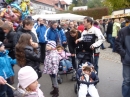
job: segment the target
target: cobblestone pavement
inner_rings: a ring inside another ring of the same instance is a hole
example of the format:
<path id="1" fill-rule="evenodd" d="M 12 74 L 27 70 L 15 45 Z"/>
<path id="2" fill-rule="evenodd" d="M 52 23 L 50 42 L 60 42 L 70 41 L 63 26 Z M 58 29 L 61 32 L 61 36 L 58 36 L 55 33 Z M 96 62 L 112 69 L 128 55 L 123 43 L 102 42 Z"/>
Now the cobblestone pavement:
<path id="1" fill-rule="evenodd" d="M 108 48 L 109 44 L 110 43 L 105 42 L 104 44 L 106 48 L 106 49 L 100 51 L 100 58 L 103 59 L 117 63 L 121 64 L 121 60 L 119 59 L 121 59 L 119 54 L 115 53 L 113 53 L 111 48 Z"/>

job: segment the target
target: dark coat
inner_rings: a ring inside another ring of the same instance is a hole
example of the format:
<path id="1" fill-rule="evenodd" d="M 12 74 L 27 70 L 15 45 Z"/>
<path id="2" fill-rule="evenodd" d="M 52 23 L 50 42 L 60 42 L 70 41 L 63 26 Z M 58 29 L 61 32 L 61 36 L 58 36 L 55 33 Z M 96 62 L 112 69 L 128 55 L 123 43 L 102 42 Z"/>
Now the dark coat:
<path id="1" fill-rule="evenodd" d="M 13 41 L 14 47 L 16 45 L 20 37 L 23 33 L 27 33 L 31 35 L 32 37 L 33 42 L 37 42 L 37 39 L 34 33 L 29 30 L 24 30 L 22 27 L 22 29 L 18 31 L 13 39 Z"/>
<path id="2" fill-rule="evenodd" d="M 1 27 L 0 30 L 0 41 L 2 41 L 3 43 L 4 39 L 4 34 L 5 34 L 2 29 Z"/>
<path id="3" fill-rule="evenodd" d="M 126 65 L 130 65 L 130 25 L 126 27 L 124 27 L 120 30 L 116 39 L 115 44 L 116 51 L 120 54 L 122 63 Z"/>
<path id="4" fill-rule="evenodd" d="M 106 34 L 112 34 L 113 28 L 113 23 L 111 22 L 109 22 L 107 27 L 107 31 Z"/>
<path id="5" fill-rule="evenodd" d="M 6 35 L 5 36 L 6 43 L 5 41 L 3 42 L 5 47 L 5 48 L 9 50 L 9 56 L 14 59 L 15 58 L 14 47 L 13 43 L 13 39 L 16 33 L 17 32 L 13 32 L 12 30 Z"/>
<path id="6" fill-rule="evenodd" d="M 34 68 L 38 66 L 39 68 L 40 62 L 40 58 L 41 52 L 40 51 L 40 47 L 36 48 L 36 53 L 33 48 L 34 47 L 28 46 L 26 46 L 24 50 L 25 50 L 26 64 L 28 66 L 30 66 Z"/>
<path id="7" fill-rule="evenodd" d="M 79 52 L 82 51 L 82 43 L 75 44 L 76 38 L 71 36 L 69 32 L 67 32 L 67 38 L 69 50 L 71 54 L 74 54 Z M 79 39 L 81 37 L 81 33 L 79 32 L 78 31 L 78 35 L 77 39 Z M 76 51 L 76 52 L 75 53 L 75 51 Z"/>

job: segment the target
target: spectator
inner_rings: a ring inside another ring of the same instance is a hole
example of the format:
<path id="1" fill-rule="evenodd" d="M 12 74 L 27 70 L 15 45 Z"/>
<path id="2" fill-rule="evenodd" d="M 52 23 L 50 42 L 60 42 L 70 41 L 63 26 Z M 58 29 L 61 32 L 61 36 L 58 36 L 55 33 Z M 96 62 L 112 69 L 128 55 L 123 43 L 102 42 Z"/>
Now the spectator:
<path id="1" fill-rule="evenodd" d="M 35 42 L 37 42 L 37 39 L 34 33 L 32 32 L 31 31 L 33 27 L 33 21 L 29 19 L 24 19 L 26 20 L 23 20 L 22 24 L 23 26 L 21 30 L 17 32 L 15 36 L 14 37 L 13 41 L 14 45 L 16 45 L 20 37 L 23 33 L 27 33 L 31 35 L 32 36 L 32 40 Z"/>
<path id="2" fill-rule="evenodd" d="M 112 48 L 113 46 L 112 35 L 113 27 L 113 23 L 112 19 L 109 19 L 108 25 L 106 33 L 108 39 L 107 39 L 110 44 L 109 48 Z"/>
<path id="3" fill-rule="evenodd" d="M 15 50 L 16 58 L 18 62 L 18 64 L 20 67 L 24 67 L 25 65 L 33 67 L 36 71 L 38 71 L 40 70 L 40 58 L 41 52 L 40 54 L 40 49 L 37 43 L 33 42 L 32 37 L 30 34 L 25 33 L 21 35 L 17 44 L 16 45 Z M 36 73 L 38 73 L 38 77 L 40 78 L 41 77 L 38 72 Z"/>
<path id="4" fill-rule="evenodd" d="M 121 28 L 125 27 L 126 22 L 124 18 L 121 18 L 120 20 L 121 26 Z"/>
<path id="5" fill-rule="evenodd" d="M 83 41 L 83 49 L 87 52 L 89 52 L 92 57 L 93 53 L 93 52 L 98 54 L 99 55 L 99 49 L 101 48 L 99 48 L 105 39 L 101 31 L 99 31 L 101 30 L 93 26 L 93 20 L 89 17 L 85 17 L 84 20 L 84 25 L 87 29 L 88 30 L 84 30 L 81 36 L 81 38 L 77 39 L 76 42 L 77 43 L 81 41 Z M 94 65 L 95 69 L 98 73 L 98 66 L 95 64 Z M 97 62 L 98 60 L 98 58 L 100 57 L 97 57 Z"/>
<path id="6" fill-rule="evenodd" d="M 5 38 L 3 43 L 4 43 L 5 48 L 9 50 L 9 54 L 8 55 L 13 59 L 15 59 L 14 47 L 13 43 L 13 39 L 16 33 L 13 31 L 13 26 L 9 25 L 9 22 L 7 22 L 3 24 L 2 27 L 1 27 L 5 34 Z M 12 76 L 11 79 L 11 84 L 14 84 L 14 76 Z M 13 67 L 12 66 L 13 71 L 14 71 Z M 15 65 L 11 65 L 13 66 Z M 10 24 L 11 24 L 11 23 L 10 22 Z"/>
<path id="7" fill-rule="evenodd" d="M 2 76 L 5 80 L 6 78 L 7 83 L 11 84 L 10 79 L 11 76 L 14 76 L 14 73 L 12 69 L 12 64 L 16 64 L 16 60 L 11 58 L 11 57 L 8 56 L 8 52 L 9 51 L 5 50 L 5 48 L 2 42 L 0 42 L 0 76 Z M 14 97 L 14 95 L 12 89 L 6 85 L 0 85 L 0 97 L 6 97 L 6 92 L 7 94 L 7 96 L 10 97 Z"/>
<path id="8" fill-rule="evenodd" d="M 36 30 L 37 35 L 39 40 L 39 44 L 41 48 L 40 51 L 41 49 L 41 63 L 44 63 L 45 55 L 45 49 L 47 40 L 46 42 L 45 39 L 46 38 L 44 38 L 46 30 L 47 29 L 45 25 L 44 26 L 44 22 L 42 18 L 39 18 L 38 22 L 40 23 Z"/>
<path id="9" fill-rule="evenodd" d="M 49 74 L 52 82 L 52 87 L 55 89 L 49 93 L 54 96 L 51 97 L 58 97 L 59 95 L 59 91 L 57 79 L 57 76 L 59 64 L 61 58 L 56 49 L 56 42 L 54 41 L 48 41 L 47 45 L 46 46 L 46 56 L 45 60 L 44 65 L 43 73 L 48 74 Z"/>
<path id="10" fill-rule="evenodd" d="M 3 31 L 1 27 L 4 23 L 1 19 L 0 22 L 0 41 L 2 41 L 3 42 L 5 37 L 4 36 L 5 33 Z"/>
<path id="11" fill-rule="evenodd" d="M 78 28 L 78 30 L 81 34 L 83 32 L 85 28 L 84 27 L 83 22 L 80 22 Z"/>
<path id="12" fill-rule="evenodd" d="M 124 27 L 120 30 L 119 31 L 116 39 L 115 46 L 117 53 L 119 53 L 121 57 L 121 61 L 123 65 L 122 64 L 123 68 L 123 77 L 124 81 L 123 79 L 122 89 L 122 93 L 123 97 L 130 97 L 130 25 L 125 27 Z"/>
<path id="13" fill-rule="evenodd" d="M 62 45 L 67 43 L 67 41 L 65 35 L 63 31 L 63 29 L 57 29 L 58 25 L 56 21 L 52 21 L 51 24 L 50 28 L 47 29 L 45 35 L 45 41 L 55 41 L 57 45 Z"/>
<path id="14" fill-rule="evenodd" d="M 113 47 L 113 52 L 115 52 L 115 40 L 117 37 L 118 31 L 121 29 L 119 19 L 115 19 L 114 22 L 113 26 L 112 39 L 113 43 L 112 41 L 113 45 L 112 44 Z"/>

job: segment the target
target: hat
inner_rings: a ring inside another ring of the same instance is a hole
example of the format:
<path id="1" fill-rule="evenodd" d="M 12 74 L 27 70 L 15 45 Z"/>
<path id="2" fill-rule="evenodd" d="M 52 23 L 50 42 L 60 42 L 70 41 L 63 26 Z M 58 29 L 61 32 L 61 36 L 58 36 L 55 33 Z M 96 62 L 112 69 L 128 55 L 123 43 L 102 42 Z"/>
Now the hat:
<path id="1" fill-rule="evenodd" d="M 51 46 L 52 48 L 56 48 L 56 42 L 54 41 L 48 41 L 47 45 Z"/>
<path id="2" fill-rule="evenodd" d="M 31 84 L 37 80 L 38 78 L 38 76 L 34 69 L 30 66 L 24 66 L 26 67 L 22 67 L 19 71 L 18 74 L 18 78 L 19 84 L 21 87 L 25 89 L 26 88 Z"/>
<path id="3" fill-rule="evenodd" d="M 0 48 L 3 44 L 4 43 L 0 41 Z"/>

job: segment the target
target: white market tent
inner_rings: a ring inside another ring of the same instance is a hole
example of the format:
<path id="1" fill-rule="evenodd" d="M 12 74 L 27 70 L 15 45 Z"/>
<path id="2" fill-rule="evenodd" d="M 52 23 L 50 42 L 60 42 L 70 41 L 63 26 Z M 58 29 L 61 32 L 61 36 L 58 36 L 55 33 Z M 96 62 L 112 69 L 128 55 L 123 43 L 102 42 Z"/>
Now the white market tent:
<path id="1" fill-rule="evenodd" d="M 34 20 L 35 20 L 40 17 L 47 20 L 61 20 L 65 19 L 72 20 L 83 20 L 85 16 L 86 18 L 86 16 L 79 15 L 68 13 L 64 13 L 66 14 L 44 14 L 36 15 L 32 16 Z"/>

